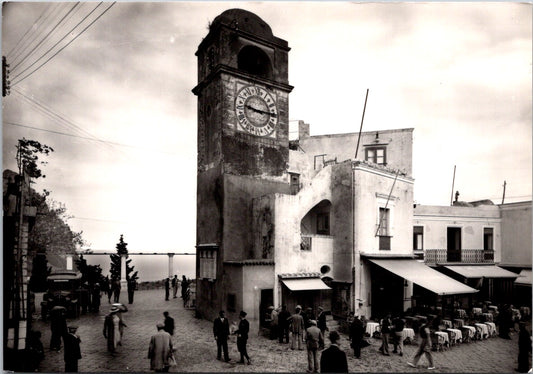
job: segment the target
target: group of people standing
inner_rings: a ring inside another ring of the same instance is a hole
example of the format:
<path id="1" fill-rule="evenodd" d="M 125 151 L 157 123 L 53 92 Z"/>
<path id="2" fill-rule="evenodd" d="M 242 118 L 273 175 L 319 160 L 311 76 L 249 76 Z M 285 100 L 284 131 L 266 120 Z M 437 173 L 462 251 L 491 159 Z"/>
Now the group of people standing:
<path id="1" fill-rule="evenodd" d="M 230 327 L 229 322 L 225 315 L 225 311 L 221 310 L 218 317 L 213 321 L 213 332 L 215 340 L 217 343 L 217 359 L 222 360 L 222 353 L 223 351 L 225 363 L 230 361 L 228 350 L 228 341 L 230 334 Z M 247 351 L 247 345 L 249 330 L 250 329 L 248 320 L 246 318 L 247 314 L 244 310 L 239 313 L 239 319 L 240 319 L 238 327 L 232 334 L 237 335 L 237 347 L 240 354 L 240 361 L 237 362 L 244 364 L 246 359 L 246 364 L 251 365 L 251 360 Z"/>
<path id="2" fill-rule="evenodd" d="M 173 278 L 166 278 L 164 282 L 165 292 L 165 300 L 168 301 L 170 296 L 170 291 L 172 287 L 173 298 L 177 298 L 177 292 L 181 282 L 181 297 L 183 300 L 183 306 L 188 309 L 190 301 L 190 290 L 191 280 L 187 279 L 185 275 L 183 275 L 181 281 L 177 277 L 175 274 Z"/>
<path id="3" fill-rule="evenodd" d="M 108 303 L 111 303 L 111 297 L 114 303 L 120 303 L 121 283 L 120 279 L 115 278 L 110 280 L 107 275 L 102 282 L 101 289 L 108 298 Z M 134 293 L 137 288 L 137 283 L 135 279 L 128 279 L 127 282 L 128 304 L 133 304 L 134 300 Z"/>

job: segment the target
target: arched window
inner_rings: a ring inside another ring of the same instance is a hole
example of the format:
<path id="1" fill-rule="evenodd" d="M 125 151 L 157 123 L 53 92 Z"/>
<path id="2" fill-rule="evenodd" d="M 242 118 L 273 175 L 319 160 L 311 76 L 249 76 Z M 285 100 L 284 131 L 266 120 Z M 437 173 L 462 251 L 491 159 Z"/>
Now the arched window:
<path id="1" fill-rule="evenodd" d="M 255 46 L 246 46 L 241 49 L 238 55 L 238 68 L 248 73 L 266 78 L 272 78 L 272 69 L 271 62 L 269 58 L 265 52 L 261 49 Z"/>

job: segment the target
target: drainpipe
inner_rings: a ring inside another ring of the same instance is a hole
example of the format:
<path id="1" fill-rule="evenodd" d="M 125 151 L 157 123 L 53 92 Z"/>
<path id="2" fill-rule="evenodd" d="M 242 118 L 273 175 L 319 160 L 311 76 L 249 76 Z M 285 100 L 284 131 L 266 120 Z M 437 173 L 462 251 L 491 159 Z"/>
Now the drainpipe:
<path id="1" fill-rule="evenodd" d="M 351 296 L 352 304 L 352 310 L 355 314 L 356 306 L 356 302 L 355 298 L 356 294 L 355 288 L 357 283 L 356 281 L 356 277 L 355 248 L 355 195 L 354 197 L 355 191 L 355 173 L 352 166 L 351 190 L 352 208 L 352 298 Z"/>

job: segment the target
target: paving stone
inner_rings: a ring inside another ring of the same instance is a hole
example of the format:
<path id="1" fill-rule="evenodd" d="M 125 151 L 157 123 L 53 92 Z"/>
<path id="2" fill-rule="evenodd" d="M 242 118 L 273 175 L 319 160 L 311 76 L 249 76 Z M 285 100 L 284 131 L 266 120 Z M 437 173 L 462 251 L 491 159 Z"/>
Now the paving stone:
<path id="1" fill-rule="evenodd" d="M 184 309 L 181 298 L 164 301 L 164 290 L 136 291 L 134 304 L 128 305 L 129 311 L 123 315 L 126 325 L 122 345 L 118 347 L 117 353 L 113 355 L 107 352 L 105 339 L 103 335 L 103 322 L 109 308 L 106 298 L 102 298 L 102 306 L 99 313 L 89 313 L 66 323 L 79 325 L 78 333 L 82 341 L 81 346 L 82 358 L 79 362 L 79 372 L 149 372 L 148 346 L 151 335 L 156 332 L 156 323 L 163 321 L 163 311 L 167 310 L 175 320 L 175 334 L 173 338 L 178 366 L 170 368 L 170 372 L 304 372 L 307 368 L 307 351 L 290 350 L 288 344 L 282 344 L 259 335 L 249 337 L 248 350 L 253 365 L 244 365 L 236 363 L 240 358 L 236 345 L 236 337 L 231 335 L 229 343 L 229 354 L 231 359 L 229 363 L 216 360 L 216 343 L 213 337 L 211 321 L 196 319 L 193 310 Z M 510 373 L 517 367 L 518 345 L 516 332 L 509 341 L 496 337 L 482 341 L 458 345 L 442 352 L 432 352 L 436 368 L 435 372 L 463 373 Z M 378 351 L 381 341 L 370 337 L 371 346 L 362 349 L 361 359 L 355 359 L 346 335 L 341 334 L 341 348 L 347 353 L 349 372 L 426 372 L 427 362 L 424 357 L 420 360 L 418 369 L 407 366 L 407 361 L 411 359 L 416 350 L 417 345 L 406 345 L 403 358 L 396 354 L 384 356 Z M 49 324 L 39 320 L 34 322 L 34 328 L 41 331 L 46 356 L 39 367 L 42 372 L 64 372 L 63 350 L 57 352 L 49 350 L 50 332 Z"/>

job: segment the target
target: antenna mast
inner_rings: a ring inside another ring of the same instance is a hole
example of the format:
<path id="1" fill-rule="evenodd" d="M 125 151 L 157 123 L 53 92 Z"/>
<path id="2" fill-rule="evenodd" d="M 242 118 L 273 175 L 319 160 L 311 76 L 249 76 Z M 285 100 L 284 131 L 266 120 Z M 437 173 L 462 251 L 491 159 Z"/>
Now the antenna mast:
<path id="1" fill-rule="evenodd" d="M 456 169 L 456 165 L 454 165 L 454 169 L 453 176 L 452 184 L 451 195 L 450 206 L 453 206 L 453 194 L 455 178 Z"/>
<path id="2" fill-rule="evenodd" d="M 359 131 L 357 145 L 355 155 L 355 161 L 357 158 L 358 150 L 360 141 L 363 124 L 367 101 L 369 90 L 370 89 L 367 89 L 366 94 L 364 107 L 361 122 L 360 129 Z"/>

